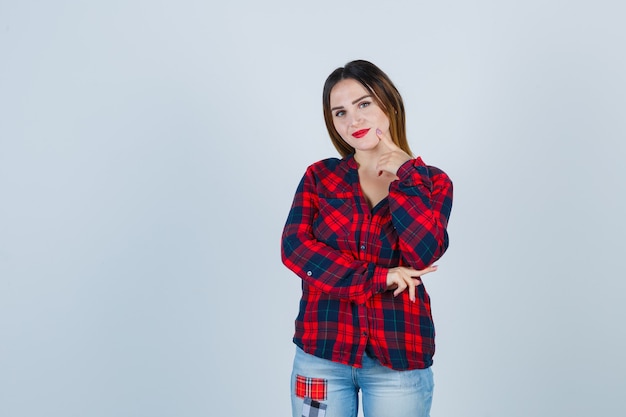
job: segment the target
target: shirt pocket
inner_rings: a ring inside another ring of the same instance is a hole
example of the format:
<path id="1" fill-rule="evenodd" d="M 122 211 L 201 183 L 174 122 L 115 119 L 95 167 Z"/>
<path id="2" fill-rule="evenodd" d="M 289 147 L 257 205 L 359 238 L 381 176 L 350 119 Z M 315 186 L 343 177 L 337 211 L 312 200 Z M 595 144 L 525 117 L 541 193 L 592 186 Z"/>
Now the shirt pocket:
<path id="1" fill-rule="evenodd" d="M 348 198 L 331 198 L 319 197 L 319 211 L 318 216 L 314 224 L 314 233 L 317 239 L 334 247 L 339 248 L 338 243 L 350 233 L 353 213 L 352 206 L 352 200 Z"/>

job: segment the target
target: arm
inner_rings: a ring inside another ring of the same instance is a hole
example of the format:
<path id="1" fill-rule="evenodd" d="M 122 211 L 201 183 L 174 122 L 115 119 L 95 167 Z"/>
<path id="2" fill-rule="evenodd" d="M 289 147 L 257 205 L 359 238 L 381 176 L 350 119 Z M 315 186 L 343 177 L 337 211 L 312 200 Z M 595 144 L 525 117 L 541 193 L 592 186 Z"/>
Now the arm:
<path id="1" fill-rule="evenodd" d="M 420 269 L 432 264 L 442 256 L 448 247 L 448 235 L 446 230 L 452 205 L 453 185 L 448 176 L 442 171 L 433 167 L 427 167 L 419 157 L 406 162 L 400 168 L 397 173 L 399 180 L 393 182 L 390 187 L 389 201 L 393 224 L 399 236 L 400 246 L 404 260 L 407 264 L 416 269 Z"/>
<path id="2" fill-rule="evenodd" d="M 313 224 L 318 214 L 318 199 L 316 178 L 310 166 L 298 187 L 282 236 L 281 247 L 282 262 L 304 281 L 319 290 L 338 298 L 348 299 L 357 303 L 362 303 L 375 294 L 386 290 L 387 269 L 379 267 L 372 263 L 355 259 L 350 255 L 335 249 L 317 240 L 313 234 Z"/>

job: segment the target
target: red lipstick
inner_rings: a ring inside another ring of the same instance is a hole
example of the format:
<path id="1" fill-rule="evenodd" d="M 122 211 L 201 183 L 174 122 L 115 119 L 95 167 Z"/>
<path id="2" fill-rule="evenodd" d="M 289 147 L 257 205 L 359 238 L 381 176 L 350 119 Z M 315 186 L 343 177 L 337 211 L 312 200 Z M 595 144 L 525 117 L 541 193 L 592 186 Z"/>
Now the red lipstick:
<path id="1" fill-rule="evenodd" d="M 353 133 L 352 136 L 356 138 L 361 138 L 365 136 L 369 131 L 371 129 L 367 128 L 369 129 L 365 129 L 359 130 Z"/>

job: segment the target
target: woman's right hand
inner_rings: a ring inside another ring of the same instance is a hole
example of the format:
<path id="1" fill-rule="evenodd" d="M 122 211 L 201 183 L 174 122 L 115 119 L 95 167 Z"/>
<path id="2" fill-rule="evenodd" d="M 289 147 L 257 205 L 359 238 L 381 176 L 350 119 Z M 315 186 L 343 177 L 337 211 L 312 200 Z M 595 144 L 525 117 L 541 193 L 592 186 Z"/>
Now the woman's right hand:
<path id="1" fill-rule="evenodd" d="M 422 284 L 420 277 L 428 273 L 436 271 L 438 266 L 432 265 L 422 270 L 418 270 L 408 267 L 396 267 L 388 269 L 387 278 L 387 290 L 394 290 L 394 297 L 401 293 L 408 288 L 409 293 L 409 297 L 412 302 L 415 302 L 415 288 Z"/>

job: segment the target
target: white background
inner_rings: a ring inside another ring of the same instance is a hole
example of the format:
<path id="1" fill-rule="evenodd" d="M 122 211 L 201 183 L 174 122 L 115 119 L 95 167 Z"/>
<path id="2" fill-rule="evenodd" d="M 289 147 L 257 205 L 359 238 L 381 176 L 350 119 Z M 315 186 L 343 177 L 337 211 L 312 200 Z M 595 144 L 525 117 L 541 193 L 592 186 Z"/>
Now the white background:
<path id="1" fill-rule="evenodd" d="M 432 299 L 438 335 L 434 369 L 437 382 L 432 417 L 623 416 L 626 366 L 624 243 L 626 128 L 626 8 L 618 1 L 496 0 L 466 1 L 228 1 L 1 1 L 0 6 L 0 415 L 5 417 L 58 416 L 289 416 L 289 376 L 294 348 L 291 340 L 299 295 L 299 280 L 280 263 L 280 234 L 298 181 L 309 163 L 336 154 L 324 129 L 321 107 L 322 84 L 329 72 L 353 59 L 369 59 L 389 74 L 404 95 L 411 147 L 428 163 L 444 169 L 455 182 L 455 199 L 450 225 L 451 245 L 437 272 L 425 280 Z"/>

